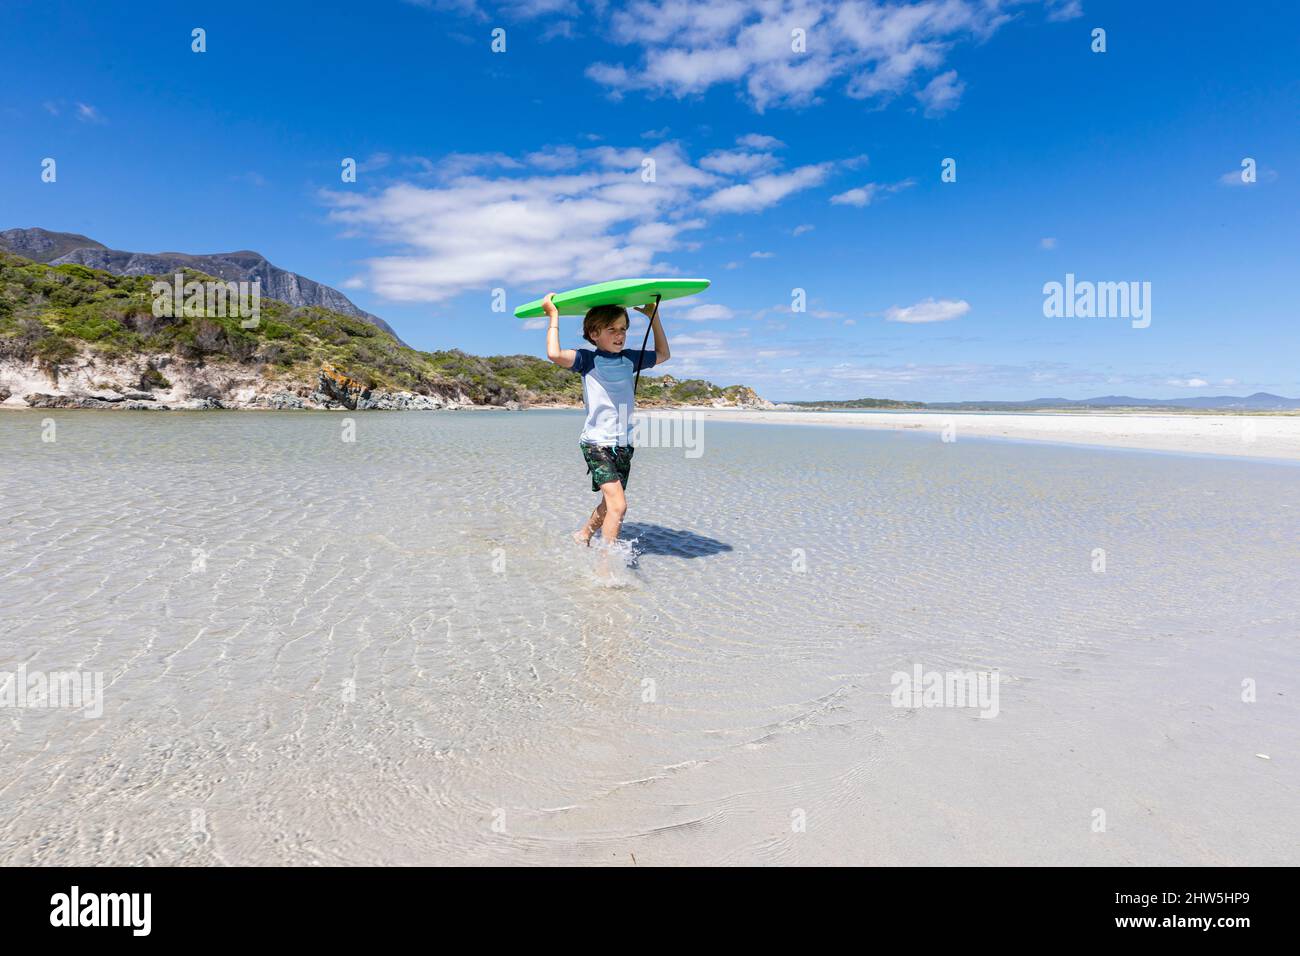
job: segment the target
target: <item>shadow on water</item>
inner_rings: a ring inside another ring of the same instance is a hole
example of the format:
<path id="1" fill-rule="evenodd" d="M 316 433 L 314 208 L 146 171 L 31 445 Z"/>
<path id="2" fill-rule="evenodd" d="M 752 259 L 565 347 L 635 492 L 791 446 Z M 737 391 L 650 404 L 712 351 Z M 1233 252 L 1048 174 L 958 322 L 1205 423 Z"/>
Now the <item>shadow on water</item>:
<path id="1" fill-rule="evenodd" d="M 667 555 L 686 558 L 709 556 L 734 550 L 730 545 L 685 529 L 677 530 L 659 525 L 628 522 L 623 525 L 620 534 L 620 540 L 632 541 L 636 557 L 644 555 Z"/>

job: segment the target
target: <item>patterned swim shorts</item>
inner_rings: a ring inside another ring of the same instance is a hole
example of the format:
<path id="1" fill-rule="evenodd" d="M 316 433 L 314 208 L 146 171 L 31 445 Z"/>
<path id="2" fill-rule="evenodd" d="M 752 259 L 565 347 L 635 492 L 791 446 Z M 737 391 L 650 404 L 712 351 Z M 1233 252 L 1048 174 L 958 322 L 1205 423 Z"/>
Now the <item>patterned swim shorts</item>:
<path id="1" fill-rule="evenodd" d="M 617 480 L 626 488 L 634 449 L 631 445 L 617 446 L 608 446 L 580 443 L 580 448 L 592 479 L 592 491 L 600 491 L 600 485 Z"/>

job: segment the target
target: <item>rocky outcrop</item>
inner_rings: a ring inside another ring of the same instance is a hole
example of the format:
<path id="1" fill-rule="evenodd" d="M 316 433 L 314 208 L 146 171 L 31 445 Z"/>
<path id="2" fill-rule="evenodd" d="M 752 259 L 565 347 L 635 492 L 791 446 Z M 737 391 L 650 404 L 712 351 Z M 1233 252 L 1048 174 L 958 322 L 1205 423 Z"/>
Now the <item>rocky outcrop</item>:
<path id="1" fill-rule="evenodd" d="M 775 404 L 768 400 L 762 398 L 751 388 L 747 386 L 735 386 L 728 389 L 728 397 L 716 399 L 712 403 L 714 407 L 727 407 L 746 408 L 770 410 L 776 408 Z"/>
<path id="2" fill-rule="evenodd" d="M 111 361 L 87 352 L 60 366 L 57 378 L 35 361 L 25 362 L 0 358 L 0 402 L 10 407 L 145 410 L 265 409 L 284 410 L 441 410 L 473 406 L 473 401 L 454 386 L 447 386 L 440 395 L 371 389 L 328 364 L 322 367 L 313 383 L 270 377 L 256 366 L 187 361 L 165 353 Z"/>
<path id="3" fill-rule="evenodd" d="M 344 374 L 328 363 L 324 363 L 319 374 L 317 391 L 310 397 L 326 407 L 342 407 L 352 410 L 434 410 L 448 408 L 456 408 L 469 403 L 461 397 L 422 395 L 406 392 L 393 392 L 371 389 L 363 383 Z"/>
<path id="4" fill-rule="evenodd" d="M 340 372 L 329 363 L 325 363 L 321 368 L 318 379 L 318 392 L 327 401 L 336 403 L 353 410 L 358 408 L 359 403 L 367 401 L 371 398 L 371 390 L 361 382 Z"/>
<path id="5" fill-rule="evenodd" d="M 53 232 L 38 228 L 0 231 L 0 249 L 53 266 L 73 263 L 119 275 L 170 275 L 185 269 L 193 269 L 226 281 L 260 281 L 261 296 L 299 306 L 317 306 L 362 319 L 384 330 L 401 342 L 394 331 L 384 320 L 359 308 L 338 290 L 274 265 L 259 253 L 249 250 L 201 255 L 172 252 L 142 253 L 109 249 L 100 243 L 78 234 Z"/>
<path id="6" fill-rule="evenodd" d="M 24 398 L 28 406 L 34 408 L 57 408 L 84 407 L 81 403 L 88 400 L 84 398 L 70 395 L 53 395 L 45 393 L 29 393 Z M 96 405 L 101 404 L 95 401 Z"/>

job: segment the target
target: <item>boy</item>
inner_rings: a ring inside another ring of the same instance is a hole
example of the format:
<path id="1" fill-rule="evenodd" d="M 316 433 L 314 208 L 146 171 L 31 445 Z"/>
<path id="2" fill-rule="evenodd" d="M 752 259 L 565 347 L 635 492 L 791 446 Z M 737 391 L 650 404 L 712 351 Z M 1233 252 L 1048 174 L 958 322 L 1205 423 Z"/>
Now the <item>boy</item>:
<path id="1" fill-rule="evenodd" d="M 625 490 L 634 449 L 631 444 L 635 376 L 639 360 L 642 371 L 666 362 L 670 356 L 667 339 L 655 309 L 639 306 L 636 310 L 651 317 L 655 351 L 624 349 L 629 322 L 625 308 L 613 305 L 593 307 L 584 316 L 583 335 L 596 349 L 561 350 L 559 341 L 558 312 L 552 302 L 553 293 L 543 298 L 543 308 L 548 318 L 547 357 L 552 362 L 582 375 L 586 418 L 579 444 L 592 479 L 592 490 L 602 493 L 602 500 L 582 528 L 572 535 L 578 543 L 587 545 L 598 527 L 607 546 L 617 539 L 626 508 Z"/>

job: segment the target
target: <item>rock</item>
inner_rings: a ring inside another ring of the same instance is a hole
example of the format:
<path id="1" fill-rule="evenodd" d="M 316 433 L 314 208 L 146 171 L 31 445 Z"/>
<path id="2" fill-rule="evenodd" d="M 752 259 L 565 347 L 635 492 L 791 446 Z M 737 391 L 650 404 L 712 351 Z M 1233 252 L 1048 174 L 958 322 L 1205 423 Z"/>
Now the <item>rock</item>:
<path id="1" fill-rule="evenodd" d="M 12 393 L 9 389 L 3 386 L 0 386 L 0 403 L 8 400 Z"/>
<path id="2" fill-rule="evenodd" d="M 358 401 L 357 410 L 373 409 L 378 410 L 435 410 L 444 408 L 446 403 L 438 397 L 421 395 L 408 392 L 373 392 L 365 399 Z"/>
<path id="3" fill-rule="evenodd" d="M 79 399 L 72 396 L 62 395 L 51 395 L 44 393 L 29 393 L 24 398 L 30 408 L 62 408 L 79 407 Z"/>
<path id="4" fill-rule="evenodd" d="M 223 404 L 218 400 L 214 398 L 192 398 L 176 404 L 173 408 L 180 410 L 196 410 L 219 409 L 224 408 Z"/>
<path id="5" fill-rule="evenodd" d="M 126 391 L 123 395 L 124 399 L 129 402 L 156 402 L 155 397 L 149 393 L 136 391 Z"/>
<path id="6" fill-rule="evenodd" d="M 516 411 L 520 410 L 521 406 L 519 402 L 511 400 L 513 401 L 507 401 L 504 406 L 507 410 Z"/>
<path id="7" fill-rule="evenodd" d="M 359 408 L 359 403 L 368 401 L 371 397 L 370 389 L 359 381 L 351 378 L 338 371 L 329 363 L 324 363 L 318 377 L 318 391 L 325 396 L 327 402 L 334 402 L 353 410 Z M 368 404 L 360 407 L 370 407 Z"/>
<path id="8" fill-rule="evenodd" d="M 205 382 L 199 382 L 190 388 L 187 395 L 187 399 L 192 400 L 215 400 L 219 402 L 223 394 L 222 390 L 212 385 Z M 218 404 L 218 407 L 223 407 Z"/>
<path id="9" fill-rule="evenodd" d="M 263 407 L 280 410 L 291 409 L 304 409 L 308 407 L 307 403 L 302 397 L 285 392 L 278 392 L 268 397 L 264 396 L 260 398 L 258 404 Z"/>
<path id="10" fill-rule="evenodd" d="M 334 400 L 331 396 L 320 391 L 315 391 L 308 396 L 307 400 L 325 409 L 338 409 L 346 407 Z"/>
<path id="11" fill-rule="evenodd" d="M 113 403 L 124 401 L 124 395 L 112 389 L 97 389 L 85 392 L 86 397 L 92 398 L 101 401 Z"/>

